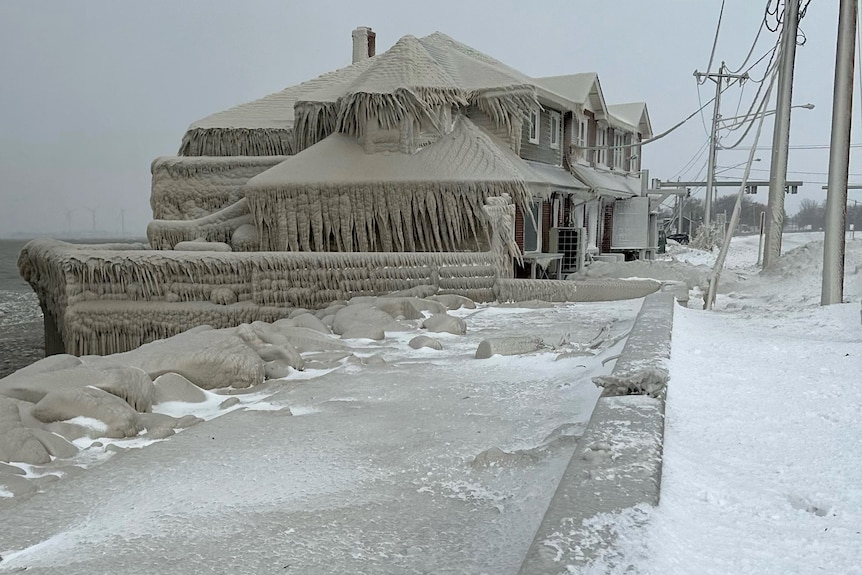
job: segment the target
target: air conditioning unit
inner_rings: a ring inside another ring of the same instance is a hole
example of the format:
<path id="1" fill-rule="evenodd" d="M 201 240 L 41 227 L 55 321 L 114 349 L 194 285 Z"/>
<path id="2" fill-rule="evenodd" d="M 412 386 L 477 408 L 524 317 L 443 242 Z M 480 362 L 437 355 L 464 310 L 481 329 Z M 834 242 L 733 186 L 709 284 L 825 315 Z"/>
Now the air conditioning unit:
<path id="1" fill-rule="evenodd" d="M 561 270 L 563 274 L 576 273 L 584 267 L 587 242 L 587 233 L 586 228 L 580 227 L 551 227 L 549 237 L 549 252 L 564 254 L 561 263 Z"/>

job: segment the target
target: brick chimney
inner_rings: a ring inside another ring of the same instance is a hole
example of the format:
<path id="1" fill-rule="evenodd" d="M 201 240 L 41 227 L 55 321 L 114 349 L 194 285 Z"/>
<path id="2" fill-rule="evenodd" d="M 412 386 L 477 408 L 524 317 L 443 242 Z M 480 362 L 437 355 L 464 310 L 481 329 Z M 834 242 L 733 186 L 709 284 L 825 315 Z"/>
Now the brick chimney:
<path id="1" fill-rule="evenodd" d="M 352 33 L 353 49 L 353 63 L 359 62 L 375 55 L 375 45 L 376 35 L 370 27 L 361 26 L 354 29 Z"/>

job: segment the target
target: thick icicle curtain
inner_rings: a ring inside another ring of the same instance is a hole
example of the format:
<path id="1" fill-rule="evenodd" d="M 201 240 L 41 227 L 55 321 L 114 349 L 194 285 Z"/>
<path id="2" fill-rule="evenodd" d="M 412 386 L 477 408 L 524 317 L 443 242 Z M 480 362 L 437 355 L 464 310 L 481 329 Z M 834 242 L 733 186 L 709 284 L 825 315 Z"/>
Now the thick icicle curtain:
<path id="1" fill-rule="evenodd" d="M 291 155 L 295 153 L 293 128 L 195 128 L 187 131 L 183 138 L 179 152 L 179 156 L 276 156 Z"/>
<path id="2" fill-rule="evenodd" d="M 486 198 L 505 194 L 522 201 L 525 187 L 519 182 L 393 182 L 391 183 L 344 185 L 288 185 L 247 190 L 247 199 L 254 223 L 260 235 L 260 249 L 265 251 L 428 252 L 447 252 L 486 249 L 490 240 L 490 224 L 483 208 Z M 477 239 L 484 247 L 476 246 Z"/>

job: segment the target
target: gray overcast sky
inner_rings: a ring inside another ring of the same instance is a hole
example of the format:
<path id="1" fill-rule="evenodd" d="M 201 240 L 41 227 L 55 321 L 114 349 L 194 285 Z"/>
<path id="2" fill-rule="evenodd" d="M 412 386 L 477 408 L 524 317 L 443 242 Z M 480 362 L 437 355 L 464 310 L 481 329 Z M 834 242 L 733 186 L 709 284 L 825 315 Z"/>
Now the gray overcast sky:
<path id="1" fill-rule="evenodd" d="M 505 0 L 411 2 L 407 0 L 366 2 L 326 0 L 299 2 L 283 0 L 206 1 L 46 0 L 1 0 L 0 5 L 0 237 L 19 232 L 60 233 L 69 209 L 73 231 L 91 229 L 93 209 L 98 229 L 118 233 L 122 208 L 127 231 L 142 234 L 151 218 L 149 162 L 158 156 L 175 154 L 188 124 L 212 113 L 267 94 L 351 63 L 351 29 L 364 24 L 377 31 L 377 52 L 386 51 L 402 34 L 420 36 L 439 30 L 532 76 L 597 71 L 608 103 L 647 101 L 655 133 L 661 132 L 700 107 L 693 71 L 706 68 L 721 0 L 595 0 L 530 2 Z M 794 110 L 791 145 L 824 145 L 829 143 L 838 0 L 813 2 L 801 26 L 808 42 L 798 49 L 793 103 L 815 103 L 815 111 Z M 766 0 L 727 0 L 714 69 L 722 59 L 735 68 L 741 63 L 760 25 Z M 696 117 L 676 133 L 644 149 L 644 165 L 653 177 L 672 178 L 708 139 L 702 121 Z M 790 170 L 826 173 L 829 150 L 791 150 Z M 788 201 L 788 212 L 794 213 L 801 197 L 824 198 L 825 174 L 789 174 L 790 178 L 814 182 Z M 726 91 L 722 113 L 735 116 L 740 90 Z M 748 156 L 738 150 L 719 154 L 718 166 L 736 165 Z M 757 88 L 750 82 L 741 93 L 743 111 Z M 775 41 L 775 35 L 763 32 L 758 56 Z M 757 169 L 768 169 L 769 150 L 762 150 Z M 713 96 L 713 83 L 700 87 L 704 102 Z M 763 145 L 771 142 L 771 124 L 765 125 Z M 850 172 L 860 162 L 854 149 Z M 862 142 L 856 121 L 853 142 Z M 754 172 L 753 177 L 767 179 L 767 172 Z M 854 104 L 854 116 L 859 117 L 862 107 Z M 693 178 L 705 160 L 687 175 Z M 767 201 L 762 190 L 756 199 Z"/>

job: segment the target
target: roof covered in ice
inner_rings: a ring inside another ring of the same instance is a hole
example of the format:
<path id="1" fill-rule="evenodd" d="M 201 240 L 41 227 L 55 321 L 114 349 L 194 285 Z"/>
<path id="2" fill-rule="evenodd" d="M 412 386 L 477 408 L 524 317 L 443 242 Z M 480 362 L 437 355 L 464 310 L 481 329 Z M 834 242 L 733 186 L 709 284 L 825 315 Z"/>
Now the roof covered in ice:
<path id="1" fill-rule="evenodd" d="M 420 120 L 430 119 L 434 124 L 440 106 L 478 105 L 498 126 L 509 128 L 519 125 L 529 108 L 540 101 L 563 110 L 591 109 L 600 120 L 629 127 L 649 126 L 644 106 L 640 113 L 629 105 L 618 106 L 618 114 L 609 114 L 596 73 L 533 78 L 440 32 L 420 38 L 408 35 L 401 38 L 386 52 L 281 91 L 209 116 L 193 123 L 185 134 L 180 155 L 293 155 L 336 132 L 361 135 L 370 118 L 375 117 L 383 128 L 394 128 L 408 115 Z"/>
<path id="2" fill-rule="evenodd" d="M 525 182 L 524 173 L 516 162 L 524 163 L 514 154 L 506 153 L 489 135 L 465 118 L 459 118 L 452 132 L 414 154 L 387 152 L 368 154 L 356 138 L 340 133 L 334 133 L 316 144 L 249 180 L 245 187 L 246 191 L 284 186 L 309 185 L 319 184 L 355 186 L 392 182 L 466 182 L 497 182 L 502 181 Z"/>
<path id="3" fill-rule="evenodd" d="M 637 128 L 644 138 L 650 138 L 653 134 L 651 124 L 647 110 L 646 102 L 635 102 L 634 103 L 614 104 L 608 106 L 608 110 L 609 114 L 630 126 Z"/>

